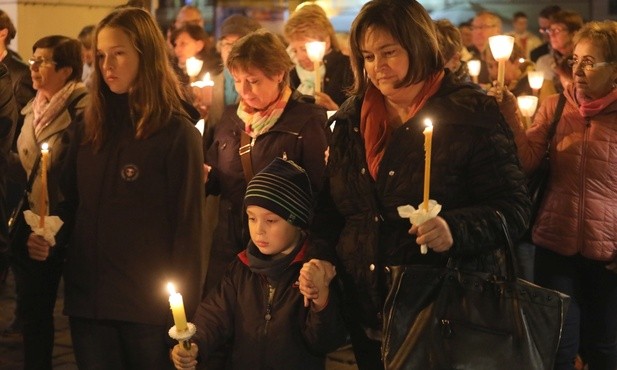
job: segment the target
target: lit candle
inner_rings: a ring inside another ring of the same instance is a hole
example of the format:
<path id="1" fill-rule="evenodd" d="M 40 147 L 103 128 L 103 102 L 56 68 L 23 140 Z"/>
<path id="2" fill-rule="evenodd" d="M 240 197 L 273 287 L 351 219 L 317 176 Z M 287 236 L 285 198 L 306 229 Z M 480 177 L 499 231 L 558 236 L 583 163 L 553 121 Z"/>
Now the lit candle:
<path id="1" fill-rule="evenodd" d="M 198 59 L 194 57 L 191 57 L 186 60 L 185 65 L 186 71 L 189 76 L 191 78 L 191 82 L 198 75 L 201 70 L 203 65 L 203 61 Z"/>
<path id="2" fill-rule="evenodd" d="M 538 102 L 538 97 L 534 96 L 525 95 L 517 97 L 518 106 L 521 113 L 525 119 L 526 127 L 528 129 L 531 124 L 531 118 L 535 112 Z"/>
<path id="3" fill-rule="evenodd" d="M 479 60 L 471 60 L 467 62 L 467 64 L 468 68 L 470 76 L 471 76 L 474 83 L 478 85 L 478 78 L 481 68 L 481 61 Z"/>
<path id="4" fill-rule="evenodd" d="M 41 157 L 40 161 L 41 179 L 41 194 L 39 208 L 39 227 L 42 228 L 44 227 L 45 217 L 47 210 L 47 173 L 49 150 L 49 146 L 47 143 L 43 143 L 41 147 Z"/>
<path id="5" fill-rule="evenodd" d="M 212 103 L 213 89 L 214 83 L 208 71 L 204 76 L 202 80 L 196 81 L 191 83 L 192 88 L 198 88 L 197 98 L 199 99 L 201 105 L 206 106 L 210 106 Z"/>
<path id="6" fill-rule="evenodd" d="M 321 92 L 321 77 L 319 72 L 319 68 L 325 53 L 326 43 L 322 41 L 312 41 L 305 44 L 307 54 L 308 58 L 312 61 L 314 65 L 315 81 L 315 93 Z"/>
<path id="7" fill-rule="evenodd" d="M 528 80 L 529 84 L 532 89 L 534 95 L 537 95 L 539 91 L 542 87 L 544 80 L 544 75 L 543 71 L 529 71 L 528 74 Z"/>
<path id="8" fill-rule="evenodd" d="M 178 332 L 186 331 L 188 328 L 187 321 L 183 304 L 183 300 L 181 294 L 176 292 L 173 285 L 170 281 L 167 286 L 168 290 L 170 294 L 169 301 L 176 328 Z"/>
<path id="9" fill-rule="evenodd" d="M 430 178 L 431 160 L 432 142 L 433 128 L 432 121 L 427 118 L 424 122 L 426 126 L 423 132 L 425 139 L 424 145 L 425 155 L 425 169 L 424 180 L 423 203 L 423 207 L 425 211 L 428 211 L 429 202 L 430 186 Z"/>
<path id="10" fill-rule="evenodd" d="M 497 35 L 489 37 L 489 44 L 491 52 L 494 58 L 498 63 L 498 83 L 500 86 L 504 86 L 505 78 L 505 63 L 509 58 L 512 52 L 514 43 L 514 37 L 505 35 Z"/>

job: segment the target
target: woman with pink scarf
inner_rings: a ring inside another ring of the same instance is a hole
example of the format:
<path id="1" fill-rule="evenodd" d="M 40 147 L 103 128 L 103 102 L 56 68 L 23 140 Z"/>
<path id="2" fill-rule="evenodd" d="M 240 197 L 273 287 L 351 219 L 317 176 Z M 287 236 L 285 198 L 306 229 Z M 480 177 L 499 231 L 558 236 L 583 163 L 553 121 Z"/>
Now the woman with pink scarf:
<path id="1" fill-rule="evenodd" d="M 574 369 L 574 361 L 578 351 L 590 369 L 614 370 L 617 366 L 617 253 L 617 180 L 617 168 L 614 163 L 617 151 L 617 23 L 613 21 L 589 22 L 575 35 L 573 55 L 569 62 L 572 67 L 572 83 L 564 89 L 566 102 L 551 142 L 549 183 L 532 230 L 532 239 L 537 248 L 535 265 L 536 283 L 569 294 L 572 299 L 565 323 L 554 369 Z M 548 97 L 536 114 L 532 127 L 526 130 L 516 110 L 516 100 L 510 92 L 497 92 L 502 111 L 514 133 L 520 160 L 525 171 L 530 174 L 539 164 L 549 144 L 546 137 L 557 106 L 558 95 Z"/>

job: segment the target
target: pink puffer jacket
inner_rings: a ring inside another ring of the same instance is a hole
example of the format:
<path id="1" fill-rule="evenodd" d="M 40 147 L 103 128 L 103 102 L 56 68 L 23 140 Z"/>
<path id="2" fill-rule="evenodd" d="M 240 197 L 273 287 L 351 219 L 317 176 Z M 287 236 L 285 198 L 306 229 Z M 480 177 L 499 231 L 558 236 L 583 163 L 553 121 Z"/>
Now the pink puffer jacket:
<path id="1" fill-rule="evenodd" d="M 551 173 L 546 193 L 533 229 L 532 237 L 534 244 L 564 255 L 574 255 L 578 253 L 589 259 L 603 261 L 611 261 L 617 258 L 617 102 L 614 102 L 594 117 L 584 118 L 579 112 L 574 93 L 574 88 L 570 86 L 565 91 L 566 103 L 552 142 L 550 157 Z M 520 127 L 513 127 L 520 160 L 524 170 L 528 173 L 537 167 L 546 149 L 547 144 L 546 137 L 557 105 L 558 95 L 554 95 L 545 100 L 535 116 L 534 123 L 526 132 Z"/>

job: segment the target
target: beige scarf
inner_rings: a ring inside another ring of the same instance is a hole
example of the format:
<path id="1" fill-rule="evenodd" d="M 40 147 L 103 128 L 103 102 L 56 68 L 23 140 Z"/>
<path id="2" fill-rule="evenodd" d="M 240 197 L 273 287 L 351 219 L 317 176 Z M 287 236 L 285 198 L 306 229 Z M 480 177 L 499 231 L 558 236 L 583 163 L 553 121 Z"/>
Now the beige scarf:
<path id="1" fill-rule="evenodd" d="M 51 100 L 47 100 L 39 90 L 37 93 L 33 102 L 33 115 L 34 113 L 33 125 L 36 138 L 38 138 L 42 130 L 50 124 L 60 113 L 66 109 L 66 104 L 68 99 L 72 94 L 76 88 L 83 86 L 83 83 L 74 81 L 69 81 L 65 86 L 52 96 Z"/>

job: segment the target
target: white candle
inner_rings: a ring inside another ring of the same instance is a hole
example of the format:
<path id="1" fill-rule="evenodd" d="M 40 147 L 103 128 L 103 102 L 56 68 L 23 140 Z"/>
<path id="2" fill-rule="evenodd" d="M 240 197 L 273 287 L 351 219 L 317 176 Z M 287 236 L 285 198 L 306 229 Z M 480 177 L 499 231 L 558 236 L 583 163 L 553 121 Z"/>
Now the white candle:
<path id="1" fill-rule="evenodd" d="M 49 146 L 47 143 L 43 143 L 41 147 L 41 160 L 40 164 L 41 176 L 41 194 L 39 208 L 39 227 L 42 228 L 44 227 L 44 222 L 47 211 L 47 194 L 48 190 L 47 179 L 47 173 L 49 150 Z"/>
<path id="2" fill-rule="evenodd" d="M 544 80 L 544 75 L 543 71 L 529 71 L 528 74 L 528 80 L 529 84 L 533 91 L 534 95 L 537 95 L 539 91 L 542 87 Z"/>
<path id="3" fill-rule="evenodd" d="M 198 75 L 203 65 L 203 61 L 198 59 L 194 57 L 191 57 L 187 59 L 185 63 L 186 71 L 189 76 L 192 79 Z"/>
<path id="4" fill-rule="evenodd" d="M 170 294 L 169 301 L 176 328 L 178 332 L 186 331 L 188 328 L 186 316 L 183 304 L 183 300 L 181 294 L 176 292 L 173 285 L 170 281 L 167 286 Z"/>
<path id="5" fill-rule="evenodd" d="M 525 119 L 526 127 L 527 129 L 531 124 L 531 118 L 535 112 L 538 102 L 538 97 L 532 96 L 523 95 L 518 97 L 517 98 L 518 105 L 522 115 Z"/>
<path id="6" fill-rule="evenodd" d="M 477 84 L 478 82 L 478 77 L 480 73 L 481 67 L 481 61 L 479 60 L 471 60 L 467 62 L 469 73 L 472 78 L 473 82 Z"/>
<path id="7" fill-rule="evenodd" d="M 322 41 L 312 41 L 305 44 L 306 49 L 308 58 L 314 63 L 315 83 L 315 93 L 321 92 L 321 77 L 319 72 L 319 68 L 324 56 L 326 47 L 326 43 Z"/>
<path id="8" fill-rule="evenodd" d="M 514 39 L 512 36 L 502 35 L 498 35 L 489 37 L 489 46 L 492 54 L 494 58 L 498 63 L 498 82 L 500 86 L 503 86 L 505 81 L 505 63 L 509 58 L 512 52 L 514 43 Z"/>

